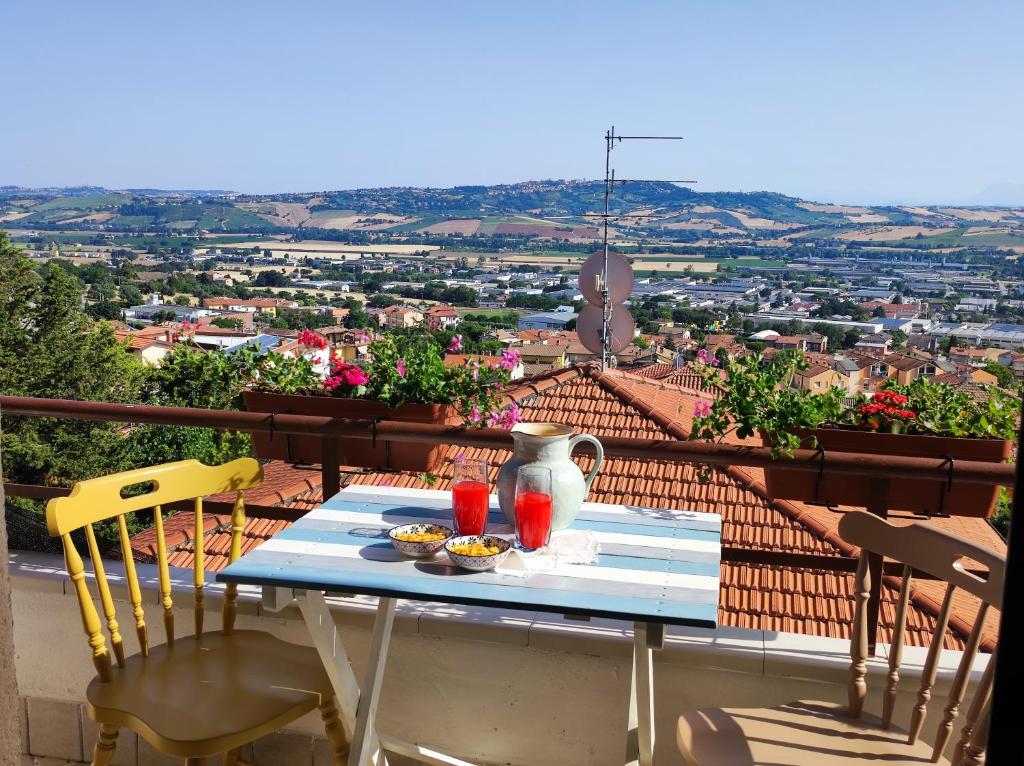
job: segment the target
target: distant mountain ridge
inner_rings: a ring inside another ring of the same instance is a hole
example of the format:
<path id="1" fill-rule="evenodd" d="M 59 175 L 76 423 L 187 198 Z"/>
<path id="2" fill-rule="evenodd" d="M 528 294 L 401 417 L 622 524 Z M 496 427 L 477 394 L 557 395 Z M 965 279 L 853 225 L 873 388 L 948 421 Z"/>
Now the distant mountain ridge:
<path id="1" fill-rule="evenodd" d="M 0 224 L 10 227 L 77 228 L 114 231 L 239 232 L 346 231 L 352 236 L 396 235 L 449 236 L 515 236 L 557 239 L 594 239 L 599 218 L 592 215 L 603 209 L 604 182 L 550 179 L 497 185 L 466 185 L 447 188 L 391 187 L 261 195 L 215 190 L 106 189 L 92 186 L 36 189 L 0 185 Z M 666 182 L 633 182 L 616 185 L 612 199 L 613 227 L 631 237 L 692 239 L 702 237 L 776 236 L 884 240 L 928 236 L 957 228 L 964 234 L 989 234 L 979 228 L 1024 228 L 1024 212 L 987 205 L 983 214 L 962 206 L 858 206 L 813 202 L 771 191 L 735 192 L 706 192 Z"/>

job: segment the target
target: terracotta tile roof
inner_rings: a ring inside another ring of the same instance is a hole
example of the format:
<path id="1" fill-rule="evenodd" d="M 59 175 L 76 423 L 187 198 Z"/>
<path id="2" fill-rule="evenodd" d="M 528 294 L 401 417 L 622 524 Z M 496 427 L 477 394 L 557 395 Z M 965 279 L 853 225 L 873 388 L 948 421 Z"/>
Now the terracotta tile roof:
<path id="1" fill-rule="evenodd" d="M 500 364 L 502 360 L 502 356 L 496 356 L 464 354 L 446 354 L 444 360 L 445 367 L 453 367 L 464 366 L 475 360 L 484 366 L 494 366 Z"/>
<path id="2" fill-rule="evenodd" d="M 851 556 L 858 552 L 839 537 L 836 528 L 844 510 L 766 498 L 763 470 L 732 466 L 714 469 L 708 481 L 702 481 L 695 466 L 681 463 L 608 458 L 591 487 L 590 500 L 723 514 L 723 545 L 757 550 Z M 520 405 L 525 420 L 561 422 L 599 437 L 610 435 L 659 440 L 687 439 L 695 403 L 706 396 L 666 382 L 617 371 L 602 372 L 584 364 L 516 381 L 506 394 Z M 853 574 L 724 562 L 718 615 L 722 625 L 848 638 L 852 621 Z M 250 493 L 249 502 L 273 502 L 308 509 L 320 503 L 318 472 L 275 463 L 267 465 L 267 480 L 258 493 Z M 914 580 L 907 636 L 908 645 L 925 645 L 930 641 L 942 596 L 937 583 Z M 1004 542 L 984 520 L 956 517 L 931 520 L 936 526 L 995 550 L 1005 551 Z M 423 488 L 427 486 L 417 475 L 353 469 L 342 474 L 343 483 Z M 978 604 L 970 597 L 958 596 L 945 646 L 961 649 Z M 230 533 L 222 524 L 215 524 L 204 538 L 209 570 L 225 566 Z M 898 583 L 892 578 L 885 578 L 880 616 L 883 641 L 891 640 Z M 287 522 L 249 520 L 242 549 L 250 549 L 287 526 Z M 447 451 L 450 459 L 460 453 L 489 461 L 492 482 L 509 451 L 452 447 Z M 191 564 L 191 539 L 173 551 L 175 566 Z M 451 487 L 451 463 L 446 461 L 433 487 L 443 489 Z M 918 518 L 894 513 L 891 519 L 896 524 L 913 523 Z M 577 459 L 583 471 L 589 470 L 593 459 L 583 454 Z M 988 645 L 995 634 L 996 618 L 987 622 Z"/>
<path id="3" fill-rule="evenodd" d="M 544 343 L 527 343 L 520 346 L 516 349 L 522 356 L 547 357 L 560 357 L 566 353 L 568 345 L 564 345 L 552 343 L 548 344 Z"/>

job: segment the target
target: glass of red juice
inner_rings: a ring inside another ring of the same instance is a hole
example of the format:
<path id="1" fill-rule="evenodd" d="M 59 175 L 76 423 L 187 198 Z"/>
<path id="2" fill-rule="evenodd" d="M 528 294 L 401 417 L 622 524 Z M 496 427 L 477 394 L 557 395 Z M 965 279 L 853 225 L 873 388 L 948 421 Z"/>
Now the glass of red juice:
<path id="1" fill-rule="evenodd" d="M 545 547 L 550 541 L 552 521 L 552 500 L 551 491 L 552 477 L 550 469 L 544 467 L 527 465 L 520 468 L 517 477 L 515 501 L 516 543 L 519 549 L 529 552 Z"/>
<path id="2" fill-rule="evenodd" d="M 488 464 L 485 460 L 461 458 L 455 460 L 452 492 L 453 504 L 453 520 L 457 535 L 481 535 L 485 532 L 489 508 Z"/>

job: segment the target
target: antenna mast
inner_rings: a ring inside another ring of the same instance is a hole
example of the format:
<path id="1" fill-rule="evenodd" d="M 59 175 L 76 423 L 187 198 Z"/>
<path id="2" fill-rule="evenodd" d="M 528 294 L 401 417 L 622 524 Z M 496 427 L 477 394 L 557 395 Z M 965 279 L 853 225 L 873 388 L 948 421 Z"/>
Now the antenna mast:
<path id="1" fill-rule="evenodd" d="M 615 172 L 610 163 L 611 154 L 616 142 L 627 140 L 682 140 L 682 136 L 624 136 L 616 135 L 614 125 L 605 133 L 606 151 L 604 190 L 604 211 L 600 216 L 603 220 L 603 266 L 601 272 L 600 294 L 602 299 L 601 364 L 601 371 L 607 370 L 609 358 L 609 331 L 612 307 L 609 298 L 608 277 L 609 239 L 610 201 L 615 183 L 644 182 L 638 179 L 615 179 Z M 667 183 L 696 183 L 693 181 L 670 181 Z"/>

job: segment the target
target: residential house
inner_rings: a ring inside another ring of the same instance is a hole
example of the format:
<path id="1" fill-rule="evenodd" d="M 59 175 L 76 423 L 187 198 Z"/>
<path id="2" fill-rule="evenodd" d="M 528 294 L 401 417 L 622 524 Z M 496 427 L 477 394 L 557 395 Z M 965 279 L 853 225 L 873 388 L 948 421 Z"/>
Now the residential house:
<path id="1" fill-rule="evenodd" d="M 815 393 L 825 393 L 834 388 L 848 390 L 848 381 L 844 375 L 826 364 L 813 363 L 803 370 L 798 370 L 794 375 L 792 382 L 792 387 Z"/>
<path id="2" fill-rule="evenodd" d="M 891 343 L 891 337 L 885 333 L 875 333 L 860 337 L 854 347 L 859 351 L 877 356 L 883 356 L 889 352 Z"/>
<path id="3" fill-rule="evenodd" d="M 362 358 L 366 355 L 371 338 L 367 331 L 360 329 L 352 329 L 341 326 L 318 328 L 317 332 L 327 339 L 335 355 L 347 363 L 353 363 Z"/>
<path id="4" fill-rule="evenodd" d="M 453 329 L 459 325 L 462 320 L 458 312 L 450 306 L 438 304 L 430 307 L 423 312 L 428 328 L 432 330 L 446 330 Z"/>
<path id="5" fill-rule="evenodd" d="M 378 316 L 378 320 L 381 326 L 390 329 L 406 329 L 418 326 L 424 322 L 424 314 L 417 309 L 403 305 L 394 305 L 383 309 Z"/>
<path id="6" fill-rule="evenodd" d="M 152 366 L 158 366 L 166 355 L 170 353 L 173 348 L 173 343 L 161 338 L 142 335 L 131 331 L 116 331 L 115 336 L 119 341 L 126 343 L 129 350 L 145 364 Z"/>
<path id="7" fill-rule="evenodd" d="M 827 337 L 816 333 L 804 335 L 788 336 L 777 335 L 773 338 L 765 339 L 766 344 L 776 349 L 794 349 L 806 352 L 810 352 L 825 353 L 827 349 Z"/>
<path id="8" fill-rule="evenodd" d="M 502 363 L 504 357 L 498 356 L 454 354 L 446 354 L 444 361 L 446 367 L 464 366 L 476 363 L 488 367 L 493 367 Z M 521 357 L 514 367 L 509 371 L 511 379 L 514 380 L 524 377 L 526 369 Z"/>
<path id="9" fill-rule="evenodd" d="M 539 343 L 526 343 L 516 349 L 520 354 L 526 375 L 531 375 L 567 366 L 567 353 L 569 348 L 569 344 Z"/>

